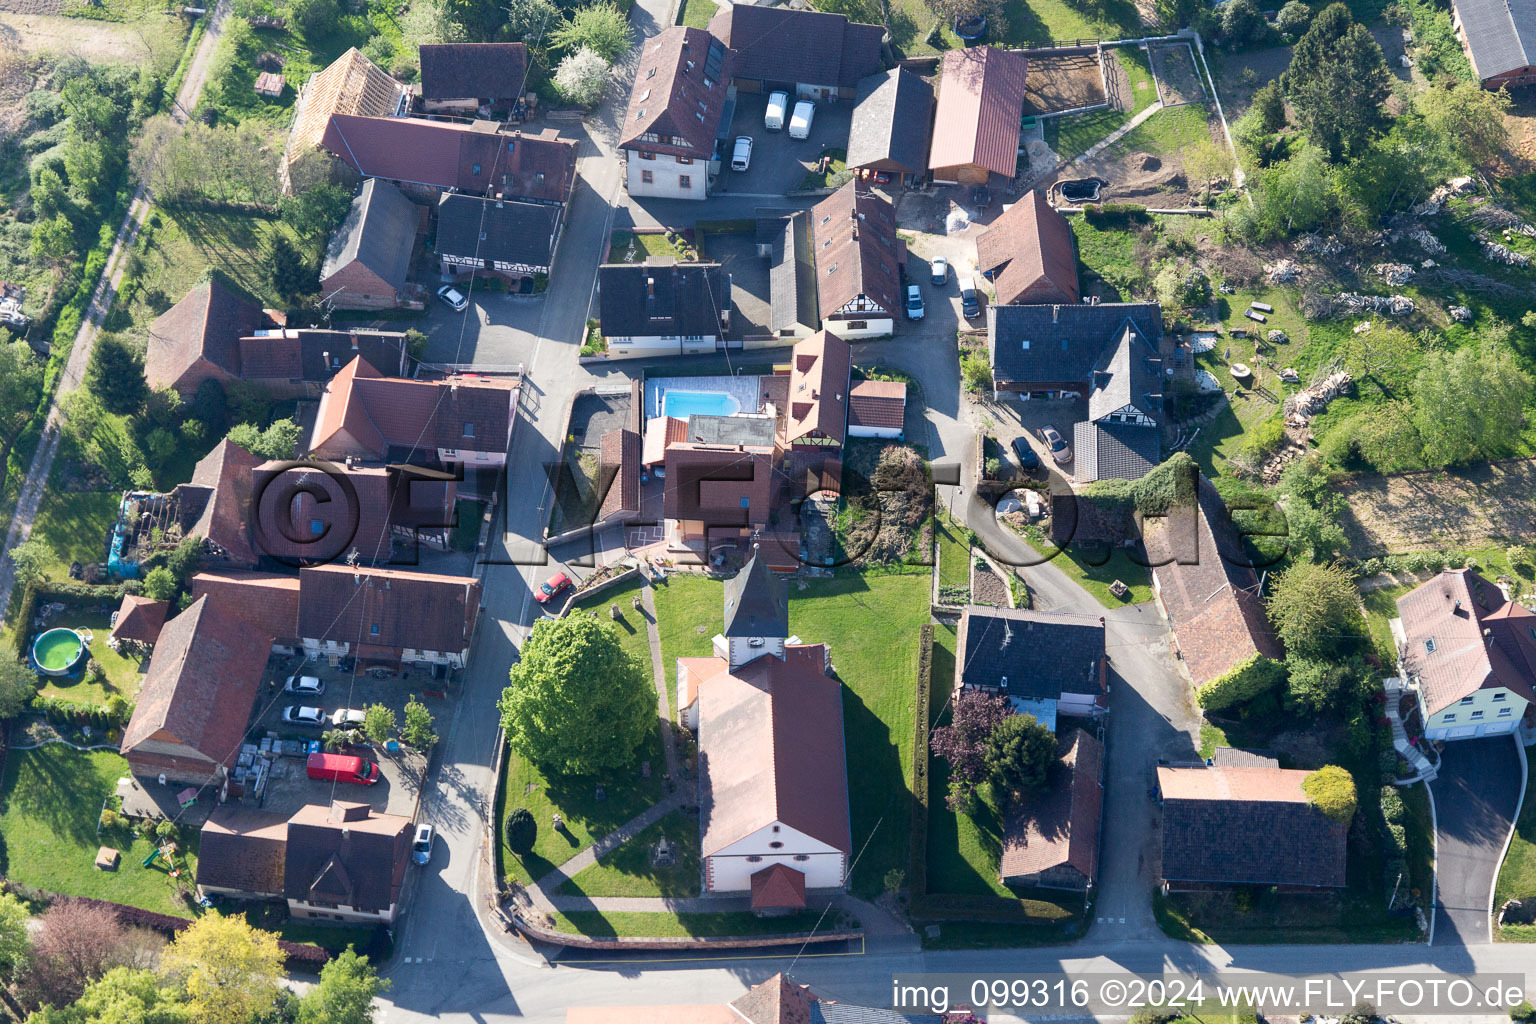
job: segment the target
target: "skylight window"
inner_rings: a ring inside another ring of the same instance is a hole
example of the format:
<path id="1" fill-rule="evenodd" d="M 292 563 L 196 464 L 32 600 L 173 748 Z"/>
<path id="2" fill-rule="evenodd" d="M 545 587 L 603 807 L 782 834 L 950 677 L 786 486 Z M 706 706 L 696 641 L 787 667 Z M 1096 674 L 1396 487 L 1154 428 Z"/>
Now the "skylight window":
<path id="1" fill-rule="evenodd" d="M 1424 646 L 1427 653 L 1433 653 L 1437 648 L 1435 639 L 1431 637 L 1424 640 Z"/>

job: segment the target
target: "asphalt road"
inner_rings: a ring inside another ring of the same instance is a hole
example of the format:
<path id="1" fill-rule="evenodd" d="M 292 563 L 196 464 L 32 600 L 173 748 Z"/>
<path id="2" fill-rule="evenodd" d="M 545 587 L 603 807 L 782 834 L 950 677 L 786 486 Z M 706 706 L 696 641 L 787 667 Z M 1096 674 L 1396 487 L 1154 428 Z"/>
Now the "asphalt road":
<path id="1" fill-rule="evenodd" d="M 1515 739 L 1506 736 L 1445 743 L 1438 776 L 1431 784 L 1436 813 L 1437 893 L 1433 943 L 1438 947 L 1491 941 L 1492 918 L 1490 911 L 1493 890 L 1507 840 L 1519 809 L 1523 771 Z"/>

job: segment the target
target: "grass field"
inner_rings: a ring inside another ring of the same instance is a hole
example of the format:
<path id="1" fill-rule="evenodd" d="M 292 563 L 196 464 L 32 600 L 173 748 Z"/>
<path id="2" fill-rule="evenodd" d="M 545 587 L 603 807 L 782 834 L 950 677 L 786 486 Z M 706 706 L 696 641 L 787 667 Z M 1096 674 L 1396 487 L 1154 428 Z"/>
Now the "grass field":
<path id="1" fill-rule="evenodd" d="M 640 897 L 692 897 L 700 894 L 700 841 L 698 816 L 674 812 L 615 849 L 598 863 L 584 870 L 564 884 L 559 891 L 569 895 Z M 653 864 L 653 849 L 664 836 L 674 853 L 674 862 L 670 865 L 657 866 Z"/>
<path id="2" fill-rule="evenodd" d="M 96 831 L 103 802 L 115 792 L 116 780 L 128 774 L 127 762 L 111 751 L 79 752 L 60 743 L 35 749 L 9 752 L 0 789 L 0 873 L 13 882 L 62 894 L 107 900 L 163 913 L 190 916 L 188 906 L 175 896 L 174 883 L 162 861 L 147 869 L 140 865 L 153 849 L 148 841 L 134 837 L 124 828 L 101 835 Z M 98 847 L 106 845 L 121 849 L 121 864 L 115 872 L 97 871 L 93 865 Z M 183 849 L 190 848 L 183 879 L 195 878 L 197 833 L 189 828 L 183 838 Z"/>
<path id="3" fill-rule="evenodd" d="M 850 778 L 853 847 L 857 857 L 851 889 L 863 896 L 880 894 L 885 873 L 892 868 L 905 868 L 909 846 L 911 754 L 919 630 L 929 618 L 930 575 L 926 570 L 915 574 L 863 574 L 846 572 L 790 590 L 790 630 L 808 643 L 829 642 L 834 669 L 844 684 L 844 729 Z"/>
<path id="4" fill-rule="evenodd" d="M 1117 141 L 1113 151 L 1136 152 L 1148 152 L 1156 155 L 1174 154 L 1202 139 L 1210 139 L 1206 125 L 1208 114 L 1204 104 L 1192 103 L 1160 109 Z"/>
<path id="5" fill-rule="evenodd" d="M 115 521 L 121 492 L 66 492 L 51 486 L 46 489 L 34 521 L 32 537 L 46 545 L 54 555 L 54 561 L 44 569 L 50 578 L 60 580 L 68 579 L 68 569 L 71 562 L 102 562 L 106 560 L 108 536 Z"/>
<path id="6" fill-rule="evenodd" d="M 1536 897 L 1536 787 L 1528 784 L 1523 805 L 1516 826 L 1516 831 L 1498 877 L 1494 895 L 1495 912 L 1507 899 Z M 1498 940 L 1505 941 L 1536 942 L 1536 925 L 1512 926 L 1499 928 Z"/>
<path id="7" fill-rule="evenodd" d="M 651 256 L 675 261 L 695 258 L 691 252 L 669 240 L 667 235 L 662 233 L 641 233 L 619 230 L 612 233 L 608 258 L 609 263 L 646 262 Z"/>
<path id="8" fill-rule="evenodd" d="M 678 18 L 678 24 L 702 29 L 707 28 L 709 20 L 713 17 L 719 8 L 712 0 L 684 0 L 680 7 Z"/>
<path id="9" fill-rule="evenodd" d="M 79 630 L 90 630 L 93 637 L 89 644 L 90 654 L 103 668 L 106 674 L 106 685 L 63 677 L 42 677 L 45 684 L 40 691 L 46 696 L 59 696 L 67 699 L 102 704 L 112 695 L 120 695 L 131 701 L 136 698 L 142 671 L 137 657 L 127 657 L 109 648 L 110 615 L 73 613 L 67 611 L 50 622 L 50 626 L 61 626 Z"/>
<path id="10" fill-rule="evenodd" d="M 1398 616 L 1396 599 L 1411 590 L 1412 586 L 1407 584 L 1374 590 L 1361 596 L 1367 625 L 1376 652 L 1383 665 L 1389 667 L 1396 665 L 1397 651 L 1389 627 L 1390 620 Z"/>
<path id="11" fill-rule="evenodd" d="M 964 603 L 969 600 L 970 588 L 970 548 L 965 528 L 951 519 L 947 512 L 940 511 L 936 528 L 939 581 L 942 600 Z"/>
<path id="12" fill-rule="evenodd" d="M 675 661 L 680 657 L 708 657 L 712 652 L 712 639 L 723 627 L 723 586 L 720 581 L 690 574 L 675 574 L 655 586 L 653 596 L 657 614 L 657 625 L 671 714 L 676 720 L 677 706 Z"/>
<path id="13" fill-rule="evenodd" d="M 1123 548 L 1096 548 L 1069 544 L 1049 561 L 1086 590 L 1105 607 L 1114 608 L 1152 600 L 1151 572 L 1148 567 L 1137 563 Z M 1056 549 L 1039 528 L 1032 524 L 1025 528 L 1024 540 L 1038 553 L 1044 556 Z M 1118 579 L 1130 589 L 1125 599 L 1117 598 L 1109 588 Z"/>
<path id="14" fill-rule="evenodd" d="M 1124 70 L 1130 84 L 1132 103 L 1130 110 L 1104 110 L 1047 119 L 1044 123 L 1045 142 L 1061 157 L 1070 159 L 1078 156 L 1130 120 L 1138 113 L 1156 101 L 1157 95 L 1148 61 L 1144 53 L 1134 48 L 1118 47 L 1108 51 Z"/>
<path id="15" fill-rule="evenodd" d="M 830 148 L 822 151 L 820 155 L 830 157 L 827 169 L 823 172 L 813 170 L 808 172 L 800 184 L 800 189 L 811 189 L 827 187 L 833 177 L 846 171 L 846 151 L 839 148 Z"/>

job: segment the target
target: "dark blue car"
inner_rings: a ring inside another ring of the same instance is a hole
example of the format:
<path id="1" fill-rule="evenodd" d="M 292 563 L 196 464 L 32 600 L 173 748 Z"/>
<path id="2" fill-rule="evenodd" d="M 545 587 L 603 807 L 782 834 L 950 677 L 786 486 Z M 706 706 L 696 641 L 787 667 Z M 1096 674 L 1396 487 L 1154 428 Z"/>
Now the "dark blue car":
<path id="1" fill-rule="evenodd" d="M 1032 473 L 1039 469 L 1041 465 L 1040 459 L 1025 437 L 1021 436 L 1013 440 L 1012 447 L 1019 461 L 1021 467 L 1025 472 Z"/>

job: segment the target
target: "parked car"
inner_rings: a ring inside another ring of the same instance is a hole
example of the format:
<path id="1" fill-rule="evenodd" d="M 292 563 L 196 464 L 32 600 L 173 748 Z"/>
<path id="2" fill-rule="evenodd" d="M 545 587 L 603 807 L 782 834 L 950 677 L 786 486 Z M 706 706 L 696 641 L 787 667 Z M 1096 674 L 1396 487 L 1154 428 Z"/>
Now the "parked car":
<path id="1" fill-rule="evenodd" d="M 796 103 L 788 128 L 788 133 L 791 138 L 803 140 L 809 137 L 814 118 L 815 104 L 809 100 L 802 100 Z"/>
<path id="2" fill-rule="evenodd" d="M 285 724 L 317 728 L 323 725 L 325 718 L 323 710 L 315 707 L 294 705 L 286 708 L 282 712 L 281 719 Z"/>
<path id="3" fill-rule="evenodd" d="M 365 712 L 361 710 L 344 708 L 337 710 L 330 715 L 330 722 L 334 728 L 356 728 L 361 727 L 365 719 Z"/>
<path id="4" fill-rule="evenodd" d="M 433 843 L 435 837 L 433 826 L 429 824 L 418 824 L 412 844 L 412 861 L 418 865 L 425 865 L 430 861 Z"/>
<path id="5" fill-rule="evenodd" d="M 559 572 L 551 577 L 539 587 L 534 596 L 537 603 L 544 604 L 571 585 L 571 578 L 565 572 Z"/>
<path id="6" fill-rule="evenodd" d="M 784 91 L 774 91 L 769 95 L 765 115 L 765 128 L 770 131 L 782 131 L 788 105 L 788 93 Z"/>
<path id="7" fill-rule="evenodd" d="M 1048 448 L 1054 461 L 1063 465 L 1073 460 L 1073 454 L 1071 448 L 1054 427 L 1048 425 L 1041 428 L 1040 435 Z"/>
<path id="8" fill-rule="evenodd" d="M 974 279 L 969 277 L 959 279 L 957 283 L 959 288 L 962 305 L 962 312 L 965 318 L 972 319 L 980 315 L 979 299 Z"/>
<path id="9" fill-rule="evenodd" d="M 316 696 L 323 694 L 326 685 L 316 676 L 300 676 L 296 675 L 289 677 L 284 687 L 285 692 L 303 695 Z"/>
<path id="10" fill-rule="evenodd" d="M 915 320 L 922 320 L 925 314 L 924 302 L 919 286 L 915 284 L 907 285 L 905 306 L 908 319 Z"/>
<path id="11" fill-rule="evenodd" d="M 932 284 L 936 286 L 942 286 L 947 283 L 949 267 L 946 257 L 938 257 L 931 262 Z"/>
<path id="12" fill-rule="evenodd" d="M 1019 461 L 1021 467 L 1025 472 L 1030 473 L 1038 470 L 1041 465 L 1041 461 L 1025 436 L 1018 436 L 1012 442 L 1012 447 Z"/>
<path id="13" fill-rule="evenodd" d="M 356 755 L 317 752 L 309 754 L 306 762 L 306 773 L 309 779 L 365 785 L 374 785 L 380 780 L 381 774 L 377 764 Z"/>
<path id="14" fill-rule="evenodd" d="M 748 170 L 753 148 L 753 139 L 749 136 L 738 136 L 735 141 L 731 166 L 731 170 L 741 172 Z"/>
<path id="15" fill-rule="evenodd" d="M 467 298 L 451 285 L 444 285 L 436 293 L 441 300 L 456 312 L 462 312 L 468 307 Z"/>

